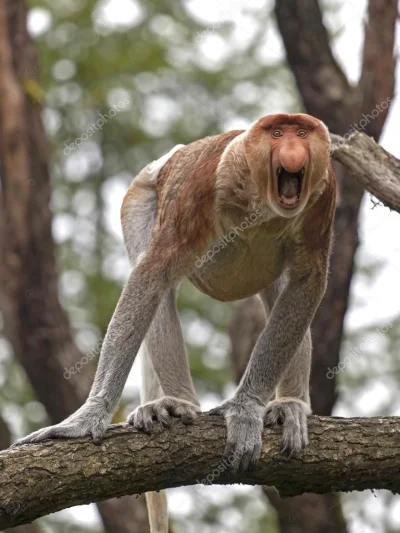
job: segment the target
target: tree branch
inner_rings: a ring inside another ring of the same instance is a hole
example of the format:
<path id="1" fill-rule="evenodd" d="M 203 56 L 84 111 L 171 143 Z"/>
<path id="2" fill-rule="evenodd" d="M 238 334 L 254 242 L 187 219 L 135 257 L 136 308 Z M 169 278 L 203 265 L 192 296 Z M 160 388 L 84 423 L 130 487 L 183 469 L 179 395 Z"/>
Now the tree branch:
<path id="1" fill-rule="evenodd" d="M 116 425 L 109 429 L 101 446 L 96 446 L 87 438 L 72 440 L 53 440 L 40 444 L 30 444 L 0 453 L 0 528 L 15 526 L 67 507 L 95 502 L 103 499 L 173 487 L 205 483 L 231 484 L 237 483 L 274 485 L 283 496 L 292 496 L 306 492 L 321 493 L 384 488 L 400 494 L 400 478 L 397 474 L 400 449 L 400 418 L 345 419 L 312 416 L 309 423 L 310 443 L 306 453 L 302 459 L 288 459 L 279 454 L 279 430 L 264 430 L 262 456 L 255 472 L 234 474 L 229 471 L 228 462 L 221 459 L 226 439 L 226 429 L 222 419 L 205 414 L 200 416 L 193 426 L 185 426 L 176 420 L 169 431 L 156 429 L 151 437 L 124 425 Z"/>
<path id="2" fill-rule="evenodd" d="M 332 157 L 346 167 L 350 173 L 356 177 L 360 184 L 369 192 L 375 196 L 385 205 L 391 209 L 400 212 L 400 161 L 381 147 L 370 137 L 362 133 L 358 132 L 346 139 L 337 135 L 331 134 L 332 146 Z"/>

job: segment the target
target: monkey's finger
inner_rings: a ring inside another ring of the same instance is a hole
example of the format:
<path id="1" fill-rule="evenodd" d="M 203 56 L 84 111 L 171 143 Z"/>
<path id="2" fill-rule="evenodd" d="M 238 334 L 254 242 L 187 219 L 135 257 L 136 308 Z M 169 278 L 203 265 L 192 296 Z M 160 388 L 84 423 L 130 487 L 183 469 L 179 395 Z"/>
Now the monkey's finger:
<path id="1" fill-rule="evenodd" d="M 70 428 L 67 426 L 55 425 L 57 426 L 51 426 L 47 428 L 39 430 L 17 441 L 13 444 L 13 448 L 14 447 L 25 444 L 32 443 L 36 443 L 41 442 L 47 439 L 71 436 Z"/>
<path id="2" fill-rule="evenodd" d="M 92 429 L 91 428 L 90 434 L 95 445 L 101 445 L 103 441 L 104 432 L 101 427 L 96 427 Z"/>
<path id="3" fill-rule="evenodd" d="M 240 461 L 239 468 L 240 472 L 246 472 L 249 470 L 250 466 L 251 459 L 253 454 L 253 449 L 252 449 L 247 448 L 244 452 Z"/>
<path id="4" fill-rule="evenodd" d="M 280 447 L 280 454 L 290 459 L 292 456 L 294 452 L 294 451 L 293 447 L 289 441 L 282 439 Z"/>
<path id="5" fill-rule="evenodd" d="M 246 472 L 249 468 L 250 460 L 250 456 L 251 458 L 250 452 L 245 452 L 242 456 L 239 465 L 239 471 L 244 472 Z"/>
<path id="6" fill-rule="evenodd" d="M 182 423 L 186 425 L 192 425 L 197 417 L 197 416 L 196 412 L 185 408 L 183 409 L 178 409 L 177 412 L 178 416 L 180 416 Z"/>
<path id="7" fill-rule="evenodd" d="M 291 425 L 284 426 L 282 436 L 280 449 L 280 453 L 285 456 L 289 458 L 293 455 L 301 452 L 302 448 L 302 442 L 301 437 L 300 428 L 294 425 L 290 424 Z"/>
<path id="8" fill-rule="evenodd" d="M 240 452 L 240 448 L 237 447 L 237 443 L 233 441 L 228 440 L 224 452 L 223 457 L 224 461 L 228 464 L 230 470 L 235 474 L 239 469 L 242 453 Z"/>
<path id="9" fill-rule="evenodd" d="M 135 428 L 148 434 L 150 434 L 153 428 L 153 417 L 154 413 L 151 405 L 144 405 L 146 406 L 138 407 L 134 414 L 134 424 L 133 424 Z"/>
<path id="10" fill-rule="evenodd" d="M 169 428 L 171 425 L 171 419 L 167 409 L 166 409 L 162 407 L 157 412 L 157 419 L 160 424 L 164 427 Z"/>
<path id="11" fill-rule="evenodd" d="M 44 438 L 40 436 L 43 434 L 43 430 L 39 430 L 29 435 L 19 439 L 11 445 L 11 448 L 17 447 L 22 445 L 31 443 L 40 442 Z"/>
<path id="12" fill-rule="evenodd" d="M 222 416 L 225 414 L 226 410 L 226 408 L 222 405 L 220 406 L 218 406 L 208 411 L 208 414 L 214 416 Z"/>
<path id="13" fill-rule="evenodd" d="M 251 435 L 247 435 L 242 441 L 243 444 L 240 447 L 241 453 L 241 459 L 239 465 L 239 471 L 245 472 L 249 470 L 251 464 L 257 460 L 257 453 L 259 453 L 259 449 L 257 447 L 258 442 L 253 440 L 255 439 Z"/>
<path id="14" fill-rule="evenodd" d="M 260 459 L 261 453 L 262 442 L 260 441 L 261 442 L 256 442 L 252 451 L 249 455 L 249 459 L 248 470 L 250 472 L 255 469 L 257 464 Z"/>
<path id="15" fill-rule="evenodd" d="M 307 423 L 305 414 L 301 412 L 301 413 L 296 409 L 292 409 L 286 411 L 283 427 L 281 446 L 281 453 L 289 457 L 300 454 L 305 447 L 308 440 L 307 435 Z"/>
<path id="16" fill-rule="evenodd" d="M 283 414 L 280 409 L 276 407 L 276 408 L 272 409 L 268 411 L 267 412 L 264 418 L 264 427 L 278 427 L 284 424 L 284 418 Z"/>
<path id="17" fill-rule="evenodd" d="M 302 440 L 302 445 L 304 449 L 307 446 L 309 442 L 308 437 L 308 429 L 307 418 L 305 414 L 300 415 L 300 428 Z"/>

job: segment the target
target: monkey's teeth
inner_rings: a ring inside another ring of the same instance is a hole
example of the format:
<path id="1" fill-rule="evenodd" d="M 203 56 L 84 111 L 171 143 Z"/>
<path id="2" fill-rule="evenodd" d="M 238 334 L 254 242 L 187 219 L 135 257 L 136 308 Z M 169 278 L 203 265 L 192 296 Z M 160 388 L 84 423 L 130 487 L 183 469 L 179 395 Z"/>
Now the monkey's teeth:
<path id="1" fill-rule="evenodd" d="M 299 196 L 293 197 L 294 198 L 289 198 L 282 196 L 280 197 L 281 203 L 283 203 L 285 205 L 293 205 L 297 203 L 299 199 Z"/>

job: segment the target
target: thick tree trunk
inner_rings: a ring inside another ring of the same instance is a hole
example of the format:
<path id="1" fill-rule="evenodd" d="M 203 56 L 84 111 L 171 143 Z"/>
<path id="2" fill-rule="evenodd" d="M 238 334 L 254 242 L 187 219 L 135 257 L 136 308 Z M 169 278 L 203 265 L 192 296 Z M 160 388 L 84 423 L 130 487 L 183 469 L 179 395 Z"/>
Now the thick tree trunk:
<path id="1" fill-rule="evenodd" d="M 151 436 L 140 433 L 126 425 L 116 425 L 108 430 L 102 445 L 96 447 L 89 438 L 70 440 L 53 440 L 40 444 L 26 445 L 0 453 L 0 528 L 22 524 L 54 511 L 111 497 L 194 484 L 228 484 L 237 483 L 274 485 L 282 496 L 293 496 L 308 492 L 320 494 L 332 492 L 383 488 L 400 493 L 400 478 L 397 474 L 400 449 L 400 418 L 344 419 L 312 416 L 309 423 L 310 443 L 306 453 L 302 458 L 287 459 L 279 453 L 280 430 L 264 430 L 262 456 L 254 472 L 233 474 L 229 469 L 229 460 L 221 460 L 226 440 L 226 427 L 222 418 L 204 414 L 199 417 L 193 426 L 185 426 L 177 419 L 169 430 L 157 427 Z"/>
<path id="2" fill-rule="evenodd" d="M 54 247 L 51 232 L 52 216 L 49 206 L 51 189 L 48 168 L 48 155 L 45 135 L 41 121 L 41 107 L 31 94 L 31 88 L 37 86 L 37 63 L 35 49 L 26 27 L 26 6 L 22 0 L 0 0 L 0 158 L 1 162 L 0 225 L 0 306 L 4 319 L 6 334 L 13 347 L 16 356 L 26 372 L 38 398 L 46 408 L 52 423 L 60 422 L 84 402 L 93 378 L 93 369 L 90 364 L 85 365 L 77 378 L 64 379 L 65 367 L 69 368 L 82 359 L 83 355 L 74 342 L 67 317 L 59 302 Z M 99 510 L 106 528 L 111 533 L 149 532 L 144 502 L 132 498 L 101 503 Z"/>

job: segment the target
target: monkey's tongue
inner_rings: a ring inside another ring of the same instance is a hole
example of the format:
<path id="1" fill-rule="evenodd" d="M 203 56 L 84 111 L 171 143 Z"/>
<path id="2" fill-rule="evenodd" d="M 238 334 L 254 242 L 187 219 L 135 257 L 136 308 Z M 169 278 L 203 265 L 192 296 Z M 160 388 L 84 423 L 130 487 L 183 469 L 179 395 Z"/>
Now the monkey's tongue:
<path id="1" fill-rule="evenodd" d="M 296 203 L 299 197 L 300 191 L 300 179 L 295 175 L 283 172 L 279 180 L 279 195 L 282 202 L 289 205 L 292 205 Z"/>

